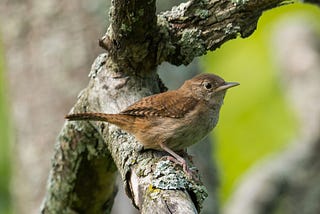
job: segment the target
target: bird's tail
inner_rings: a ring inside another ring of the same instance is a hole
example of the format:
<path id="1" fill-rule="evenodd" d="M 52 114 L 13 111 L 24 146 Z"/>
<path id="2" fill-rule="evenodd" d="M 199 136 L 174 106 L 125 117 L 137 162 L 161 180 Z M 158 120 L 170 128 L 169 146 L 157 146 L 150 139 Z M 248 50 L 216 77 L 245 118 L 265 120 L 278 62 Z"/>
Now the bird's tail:
<path id="1" fill-rule="evenodd" d="M 96 113 L 77 113 L 75 114 L 70 114 L 65 116 L 66 119 L 74 121 L 83 120 L 89 120 L 98 121 L 111 122 L 110 119 L 110 118 L 112 114 Z"/>
<path id="2" fill-rule="evenodd" d="M 113 124 L 126 131 L 131 133 L 133 130 L 134 126 L 135 118 L 129 115 L 121 114 L 114 114 L 96 113 L 78 113 L 74 114 L 70 114 L 65 116 L 66 119 L 74 121 L 85 120 L 99 121 L 112 123 Z"/>

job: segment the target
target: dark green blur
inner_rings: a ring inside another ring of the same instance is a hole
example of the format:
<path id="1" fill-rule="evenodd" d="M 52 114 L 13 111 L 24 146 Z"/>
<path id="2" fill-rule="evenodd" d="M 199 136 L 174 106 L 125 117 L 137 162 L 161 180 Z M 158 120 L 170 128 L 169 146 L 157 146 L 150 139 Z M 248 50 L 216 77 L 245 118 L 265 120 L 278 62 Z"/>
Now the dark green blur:
<path id="1" fill-rule="evenodd" d="M 1 38 L 0 39 L 0 214 L 6 214 L 11 213 L 10 206 L 11 202 L 10 191 L 10 175 L 11 165 L 10 157 L 11 159 L 10 152 L 10 144 L 11 146 L 10 138 L 11 140 L 10 133 L 11 133 L 9 119 L 9 115 L 10 111 L 9 111 L 7 102 L 8 98 L 7 83 L 4 73 L 5 62 L 4 61 L 4 55 L 2 47 Z"/>

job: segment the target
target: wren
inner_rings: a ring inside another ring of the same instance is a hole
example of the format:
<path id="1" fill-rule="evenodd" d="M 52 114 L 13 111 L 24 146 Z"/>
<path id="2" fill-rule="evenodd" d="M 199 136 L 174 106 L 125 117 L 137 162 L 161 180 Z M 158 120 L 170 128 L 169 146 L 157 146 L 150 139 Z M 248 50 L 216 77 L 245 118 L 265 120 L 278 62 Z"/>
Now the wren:
<path id="1" fill-rule="evenodd" d="M 184 149 L 204 138 L 216 125 L 218 121 L 220 109 L 222 105 L 227 89 L 239 85 L 239 83 L 233 82 L 226 82 L 219 76 L 212 74 L 200 74 L 191 79 L 186 81 L 179 89 L 173 90 L 143 98 L 128 107 L 124 110 L 117 114 L 95 113 L 81 113 L 65 115 L 68 120 L 87 120 L 102 121 L 114 124 L 123 130 L 134 135 L 139 142 L 147 149 L 151 149 L 165 151 L 172 155 L 169 159 L 181 165 L 184 171 L 189 175 L 190 173 L 185 160 L 175 152 Z"/>

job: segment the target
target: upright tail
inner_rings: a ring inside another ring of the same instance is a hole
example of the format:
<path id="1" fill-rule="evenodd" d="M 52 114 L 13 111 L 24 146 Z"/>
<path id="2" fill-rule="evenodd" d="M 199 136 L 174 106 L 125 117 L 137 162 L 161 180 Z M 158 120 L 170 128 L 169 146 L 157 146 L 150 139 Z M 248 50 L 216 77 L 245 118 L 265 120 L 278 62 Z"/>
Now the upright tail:
<path id="1" fill-rule="evenodd" d="M 70 114 L 65 116 L 66 119 L 74 121 L 81 120 L 89 120 L 100 121 L 109 122 L 110 114 L 98 113 L 77 113 L 75 114 Z"/>

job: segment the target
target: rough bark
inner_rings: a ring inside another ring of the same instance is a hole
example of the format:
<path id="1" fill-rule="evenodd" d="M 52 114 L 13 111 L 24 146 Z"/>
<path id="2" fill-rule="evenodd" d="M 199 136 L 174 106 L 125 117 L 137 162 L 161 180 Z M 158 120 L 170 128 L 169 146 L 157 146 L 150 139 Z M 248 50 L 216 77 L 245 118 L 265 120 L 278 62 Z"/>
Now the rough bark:
<path id="1" fill-rule="evenodd" d="M 200 0 L 198 1 L 189 1 L 172 8 L 172 10 L 164 12 L 159 15 L 157 20 L 158 24 L 158 34 L 155 34 L 151 42 L 142 47 L 133 50 L 140 50 L 146 56 L 148 55 L 141 48 L 153 47 L 152 60 L 156 65 L 166 61 L 176 65 L 189 64 L 195 57 L 203 55 L 209 50 L 214 50 L 220 47 L 223 43 L 240 35 L 243 38 L 250 36 L 256 28 L 257 22 L 263 11 L 285 4 L 292 3 L 292 1 L 275 0 L 249 1 L 236 1 Z M 120 46 L 119 50 L 126 47 L 116 40 L 109 31 L 99 43 L 110 52 L 110 49 L 116 49 L 115 46 Z M 120 35 L 127 34 L 133 29 L 128 26 L 128 22 L 124 22 L 121 26 L 123 27 Z M 155 21 L 153 16 L 150 20 Z"/>

